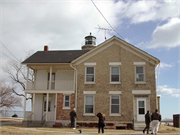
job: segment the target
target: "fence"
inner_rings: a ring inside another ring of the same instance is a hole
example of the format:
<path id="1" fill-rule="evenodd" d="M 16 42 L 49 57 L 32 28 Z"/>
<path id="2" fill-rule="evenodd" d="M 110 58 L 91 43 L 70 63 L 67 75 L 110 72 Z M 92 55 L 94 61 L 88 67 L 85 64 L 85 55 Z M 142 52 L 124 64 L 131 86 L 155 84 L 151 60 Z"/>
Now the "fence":
<path id="1" fill-rule="evenodd" d="M 23 111 L 19 111 L 5 110 L 0 110 L 0 117 L 11 117 L 15 114 L 17 114 L 18 118 L 23 118 L 24 111 L 23 113 Z"/>

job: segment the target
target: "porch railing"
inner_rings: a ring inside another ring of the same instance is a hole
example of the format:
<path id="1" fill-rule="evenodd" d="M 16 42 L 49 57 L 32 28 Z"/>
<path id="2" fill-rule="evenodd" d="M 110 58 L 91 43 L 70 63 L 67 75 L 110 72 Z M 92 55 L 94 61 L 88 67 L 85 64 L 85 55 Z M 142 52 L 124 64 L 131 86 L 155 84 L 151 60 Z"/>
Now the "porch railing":
<path id="1" fill-rule="evenodd" d="M 35 113 L 31 113 L 27 118 L 27 126 L 28 126 L 32 123 L 33 119 L 32 121 L 32 115 Z"/>
<path id="2" fill-rule="evenodd" d="M 74 80 L 58 80 L 54 82 L 51 82 L 51 90 L 73 90 L 74 88 Z M 49 85 L 48 81 L 40 81 L 32 82 L 28 81 L 27 89 L 30 90 L 34 89 L 37 90 L 37 89 L 40 90 L 47 90 L 49 89 Z"/>
<path id="3" fill-rule="evenodd" d="M 45 117 L 46 119 L 46 112 L 42 117 L 41 121 L 41 125 L 43 125 L 46 121 Z"/>

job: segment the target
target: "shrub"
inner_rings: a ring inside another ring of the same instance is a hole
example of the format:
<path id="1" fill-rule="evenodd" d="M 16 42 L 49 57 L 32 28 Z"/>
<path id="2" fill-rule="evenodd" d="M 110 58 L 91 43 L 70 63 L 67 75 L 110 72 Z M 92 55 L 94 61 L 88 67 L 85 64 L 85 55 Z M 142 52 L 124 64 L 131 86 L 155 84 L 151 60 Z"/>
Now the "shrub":
<path id="1" fill-rule="evenodd" d="M 16 114 L 12 115 L 12 117 L 19 117 L 17 116 L 19 115 Z"/>

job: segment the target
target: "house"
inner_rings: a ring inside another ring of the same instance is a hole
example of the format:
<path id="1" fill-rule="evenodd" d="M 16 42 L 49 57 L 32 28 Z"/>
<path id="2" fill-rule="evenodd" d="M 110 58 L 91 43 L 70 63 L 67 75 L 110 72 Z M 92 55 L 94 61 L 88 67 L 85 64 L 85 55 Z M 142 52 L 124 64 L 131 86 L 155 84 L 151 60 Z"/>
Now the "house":
<path id="1" fill-rule="evenodd" d="M 39 51 L 34 54 L 21 63 L 27 65 L 28 73 L 31 68 L 34 72 L 34 81 L 30 83 L 27 80 L 27 87 L 26 85 L 25 95 L 32 94 L 32 111 L 26 111 L 26 100 L 25 100 L 23 125 L 27 126 L 39 123 L 45 126 L 57 126 L 55 127 L 69 126 L 70 122 L 70 112 L 74 108 L 76 108 L 77 115 L 76 124 L 77 127 L 96 127 L 98 120 L 96 116 L 97 112 L 103 112 L 106 116 L 106 128 L 133 128 L 137 129 L 140 124 L 144 123 L 144 115 L 148 109 L 152 113 L 157 107 L 157 97 L 155 73 L 155 68 L 160 62 L 158 59 L 134 46 L 115 36 L 96 46 L 96 37 L 90 35 L 85 37 L 85 42 L 81 50 L 49 51 L 47 46 L 44 47 L 44 51 Z"/>

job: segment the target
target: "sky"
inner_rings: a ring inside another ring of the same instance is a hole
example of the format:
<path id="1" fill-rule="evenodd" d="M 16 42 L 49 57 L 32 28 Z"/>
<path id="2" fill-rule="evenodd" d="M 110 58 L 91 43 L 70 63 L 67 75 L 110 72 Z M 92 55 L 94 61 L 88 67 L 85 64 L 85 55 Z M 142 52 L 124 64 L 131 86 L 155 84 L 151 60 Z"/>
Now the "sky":
<path id="1" fill-rule="evenodd" d="M 49 45 L 49 50 L 80 50 L 84 40 L 84 37 L 89 35 L 90 31 L 97 39 L 97 45 L 105 41 L 105 37 L 108 39 L 115 35 L 116 36 L 137 47 L 152 55 L 161 61 L 159 69 L 159 79 L 158 76 L 158 66 L 156 69 L 156 78 L 158 81 L 157 91 L 160 96 L 160 111 L 163 119 L 169 118 L 173 119 L 173 114 L 180 114 L 180 71 L 179 73 L 180 65 L 180 0 L 100 0 L 24 0 L 1 0 L 0 5 L 0 77 L 8 83 L 10 81 L 6 74 L 3 72 L 2 68 L 10 59 L 19 60 L 24 60 L 29 52 L 43 51 L 45 45 Z M 97 29 L 98 27 L 108 29 L 106 31 Z"/>

